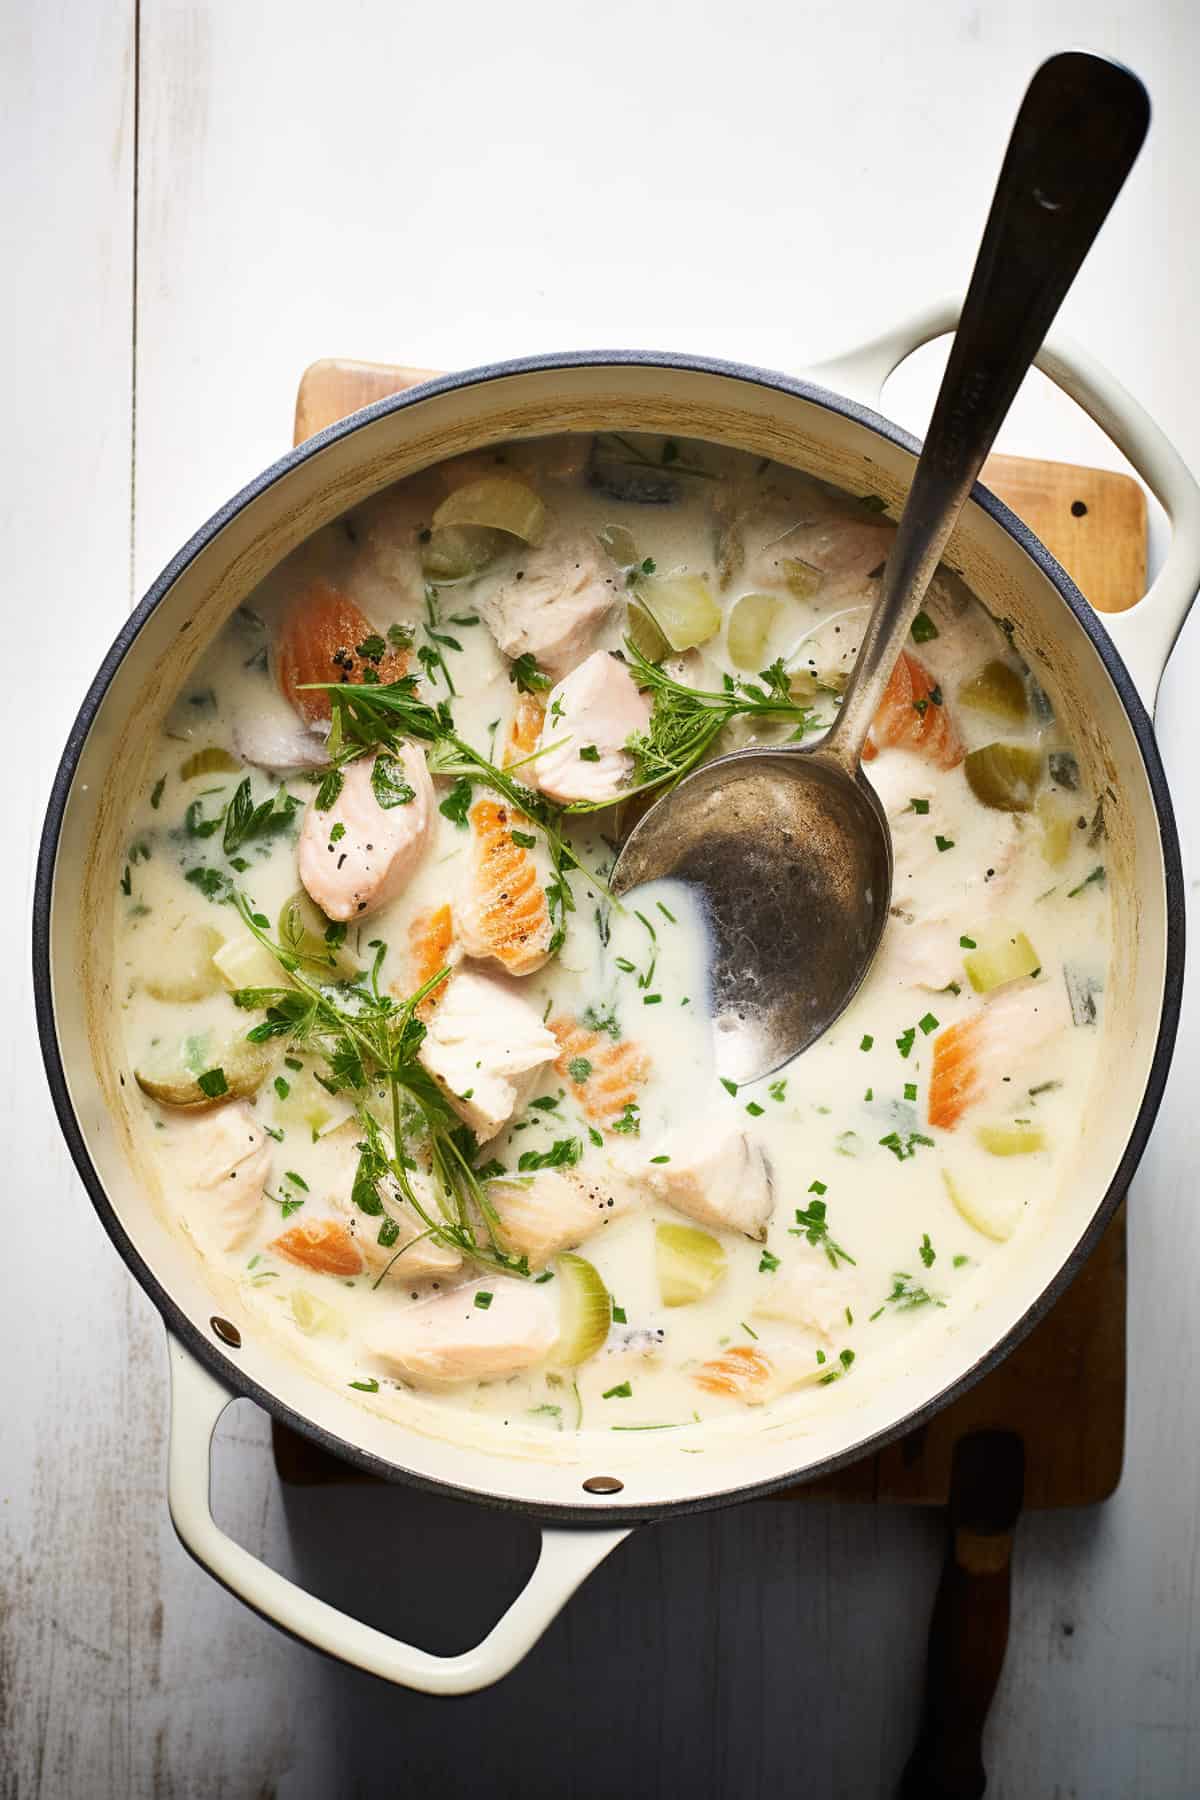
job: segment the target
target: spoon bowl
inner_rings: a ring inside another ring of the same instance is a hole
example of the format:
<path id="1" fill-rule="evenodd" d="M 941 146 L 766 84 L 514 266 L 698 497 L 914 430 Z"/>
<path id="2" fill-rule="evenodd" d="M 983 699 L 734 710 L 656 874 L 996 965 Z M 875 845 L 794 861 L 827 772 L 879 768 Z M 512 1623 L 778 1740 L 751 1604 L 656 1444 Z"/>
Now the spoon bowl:
<path id="1" fill-rule="evenodd" d="M 717 1074 L 740 1085 L 771 1072 L 817 1040 L 849 1003 L 874 958 L 890 906 L 893 855 L 886 819 L 876 796 L 861 774 L 851 778 L 834 755 L 818 746 L 806 751 L 741 751 L 716 759 L 695 771 L 645 814 L 626 839 L 612 884 L 617 895 L 665 875 L 699 889 L 710 938 L 710 997 Z"/>

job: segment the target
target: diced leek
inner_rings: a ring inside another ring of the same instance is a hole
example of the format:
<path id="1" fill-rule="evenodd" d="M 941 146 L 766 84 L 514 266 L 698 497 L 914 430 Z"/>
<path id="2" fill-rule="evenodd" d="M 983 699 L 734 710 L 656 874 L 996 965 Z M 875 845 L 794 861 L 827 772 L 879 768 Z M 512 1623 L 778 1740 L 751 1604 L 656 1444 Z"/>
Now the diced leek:
<path id="1" fill-rule="evenodd" d="M 451 583 L 467 579 L 478 574 L 498 556 L 505 543 L 504 534 L 487 527 L 460 525 L 434 528 L 421 548 L 422 572 L 434 582 Z"/>
<path id="2" fill-rule="evenodd" d="M 308 973 L 329 982 L 352 978 L 359 972 L 359 964 L 344 944 L 334 946 L 327 941 L 326 933 L 332 926 L 304 889 L 298 889 L 284 904 L 279 914 L 277 930 L 280 945 L 300 958 Z"/>
<path id="3" fill-rule="evenodd" d="M 1032 809 L 1042 776 L 1043 762 L 1041 752 L 1030 746 L 997 741 L 968 754 L 964 762 L 964 770 L 971 789 L 981 804 L 995 810 L 1024 813 Z"/>
<path id="4" fill-rule="evenodd" d="M 637 596 L 673 650 L 679 652 L 704 643 L 715 635 L 721 624 L 721 612 L 704 578 L 696 574 L 681 573 L 676 575 L 642 577 L 637 584 Z"/>
<path id="5" fill-rule="evenodd" d="M 976 1132 L 977 1140 L 985 1150 L 994 1155 L 1004 1157 L 1034 1153 L 1047 1147 L 1045 1132 L 1039 1127 L 1019 1122 L 977 1126 Z"/>
<path id="6" fill-rule="evenodd" d="M 507 475 L 481 477 L 454 490 L 436 509 L 432 521 L 435 529 L 451 527 L 483 527 L 506 532 L 533 546 L 541 542 L 545 527 L 546 509 L 539 495 L 527 484 Z"/>
<path id="7" fill-rule="evenodd" d="M 959 702 L 966 707 L 986 713 L 1014 724 L 1020 724 L 1028 717 L 1029 703 L 1025 682 L 1019 673 L 1004 661 L 997 659 L 988 663 L 974 676 L 959 687 Z"/>
<path id="8" fill-rule="evenodd" d="M 726 1256 L 722 1245 L 712 1234 L 693 1226 L 660 1223 L 656 1228 L 656 1265 L 661 1297 L 664 1305 L 672 1308 L 691 1304 L 706 1297 L 722 1280 L 726 1271 Z"/>
<path id="9" fill-rule="evenodd" d="M 198 1001 L 219 990 L 221 985 L 220 975 L 214 965 L 214 956 L 223 943 L 220 934 L 213 926 L 189 924 L 172 934 L 163 967 L 143 977 L 143 987 L 153 998 L 170 1003 L 186 1003 Z"/>
<path id="10" fill-rule="evenodd" d="M 225 1083 L 219 1094 L 206 1093 L 200 1084 L 200 1076 L 187 1064 L 185 1044 L 177 1046 L 175 1057 L 159 1054 L 147 1065 L 135 1069 L 135 1078 L 140 1088 L 151 1098 L 167 1106 L 199 1109 L 254 1095 L 268 1072 L 271 1056 L 268 1048 L 240 1037 L 206 1053 L 207 1071 L 220 1070 Z"/>
<path id="11" fill-rule="evenodd" d="M 606 524 L 599 529 L 597 536 L 604 550 L 617 565 L 628 570 L 640 561 L 633 535 L 627 528 L 619 524 Z"/>
<path id="12" fill-rule="evenodd" d="M 286 984 L 286 975 L 269 951 L 246 931 L 221 944 L 212 954 L 211 960 L 222 980 L 230 990 L 253 987 L 274 987 Z"/>
<path id="13" fill-rule="evenodd" d="M 627 610 L 627 622 L 628 634 L 637 649 L 651 662 L 657 662 L 670 654 L 671 646 L 650 613 L 635 599 L 630 598 Z"/>
<path id="14" fill-rule="evenodd" d="M 766 660 L 765 651 L 772 627 L 781 607 L 778 598 L 769 594 L 752 592 L 737 598 L 730 613 L 727 634 L 728 651 L 732 660 L 739 668 L 759 670 Z"/>
<path id="15" fill-rule="evenodd" d="M 344 1123 L 353 1115 L 354 1107 L 344 1095 L 333 1095 L 317 1080 L 313 1071 L 306 1067 L 298 1071 L 286 1069 L 276 1078 L 273 1112 L 277 1123 L 285 1128 L 302 1129 L 307 1140 L 324 1136 Z"/>
<path id="16" fill-rule="evenodd" d="M 779 563 L 786 585 L 798 599 L 809 599 L 817 593 L 825 579 L 824 572 L 799 558 L 791 557 L 781 557 Z"/>
<path id="17" fill-rule="evenodd" d="M 964 956 L 964 967 L 972 987 L 976 992 L 986 994 L 1008 983 L 1035 974 L 1041 966 L 1037 952 L 1023 931 L 994 938 Z"/>
<path id="18" fill-rule="evenodd" d="M 237 772 L 244 766 L 224 748 L 211 746 L 195 752 L 185 760 L 180 769 L 180 779 L 188 781 L 204 775 Z"/>
<path id="19" fill-rule="evenodd" d="M 1072 844 L 1077 812 L 1066 808 L 1050 794 L 1041 794 L 1037 800 L 1036 810 L 1041 830 L 1041 852 L 1046 862 L 1053 868 L 1060 868 L 1067 859 Z"/>
<path id="20" fill-rule="evenodd" d="M 968 1225 L 993 1241 L 1004 1242 L 1011 1236 L 1020 1217 L 1021 1207 L 1020 1201 L 997 1204 L 994 1192 L 987 1196 L 991 1203 L 981 1202 L 977 1194 L 969 1192 L 944 1168 L 942 1178 L 949 1197 L 955 1209 Z"/>
<path id="21" fill-rule="evenodd" d="M 612 1303 L 610 1294 L 594 1265 L 577 1254 L 568 1253 L 559 1256 L 556 1261 L 560 1301 L 560 1335 L 552 1357 L 553 1361 L 572 1368 L 596 1353 L 606 1340 L 612 1320 Z"/>
<path id="22" fill-rule="evenodd" d="M 335 1308 L 320 1300 L 302 1288 L 295 1288 L 290 1295 L 290 1307 L 296 1325 L 307 1335 L 322 1335 L 341 1336 L 345 1332 L 341 1317 Z"/>

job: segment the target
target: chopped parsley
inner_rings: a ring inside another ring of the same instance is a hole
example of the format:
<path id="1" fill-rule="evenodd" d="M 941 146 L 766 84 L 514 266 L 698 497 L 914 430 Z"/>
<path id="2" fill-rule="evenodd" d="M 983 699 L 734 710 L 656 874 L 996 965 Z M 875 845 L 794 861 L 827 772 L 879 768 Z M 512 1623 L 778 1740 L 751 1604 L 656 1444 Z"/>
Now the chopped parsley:
<path id="1" fill-rule="evenodd" d="M 919 1028 L 924 1035 L 928 1035 L 939 1028 L 939 1019 L 929 1011 L 918 1022 Z"/>
<path id="2" fill-rule="evenodd" d="M 927 613 L 923 610 L 917 613 L 911 628 L 911 635 L 915 643 L 922 644 L 938 638 L 939 632 L 937 627 Z"/>
<path id="3" fill-rule="evenodd" d="M 632 1398 L 632 1389 L 631 1384 L 628 1379 L 601 1394 L 604 1400 L 615 1398 Z"/>
<path id="4" fill-rule="evenodd" d="M 936 1259 L 936 1253 L 932 1246 L 929 1234 L 924 1233 L 919 1250 L 919 1255 L 923 1265 L 927 1269 L 931 1267 Z"/>
<path id="5" fill-rule="evenodd" d="M 598 763 L 600 759 L 600 750 L 595 744 L 581 746 L 578 752 L 579 759 L 590 763 Z"/>
<path id="6" fill-rule="evenodd" d="M 366 1380 L 351 1381 L 348 1385 L 352 1388 L 367 1393 L 375 1393 L 379 1391 L 379 1381 L 373 1377 Z"/>
<path id="7" fill-rule="evenodd" d="M 456 779 L 450 792 L 440 803 L 439 812 L 450 821 L 461 828 L 466 828 L 473 791 L 473 785 L 470 779 L 464 775 Z"/>
<path id="8" fill-rule="evenodd" d="M 880 1145 L 889 1149 L 900 1162 L 915 1157 L 917 1146 L 934 1147 L 934 1140 L 918 1132 L 910 1132 L 904 1138 L 898 1131 L 893 1131 L 878 1140 Z"/>
<path id="9" fill-rule="evenodd" d="M 580 1139 L 572 1137 L 555 1141 L 549 1151 L 524 1151 L 518 1158 L 518 1171 L 524 1172 L 575 1165 L 581 1160 L 582 1146 Z"/>
<path id="10" fill-rule="evenodd" d="M 509 670 L 509 678 L 516 684 L 518 691 L 533 695 L 549 690 L 553 685 L 550 678 L 537 667 L 535 659 L 531 652 L 526 652 L 514 659 Z"/>
<path id="11" fill-rule="evenodd" d="M 197 1075 L 197 1084 L 203 1094 L 210 1098 L 217 1098 L 226 1094 L 229 1090 L 224 1070 L 220 1067 L 215 1067 Z"/>
<path id="12" fill-rule="evenodd" d="M 796 1209 L 797 1226 L 788 1229 L 790 1234 L 804 1237 L 810 1245 L 823 1249 L 832 1267 L 837 1268 L 840 1260 L 854 1265 L 855 1260 L 837 1241 L 831 1238 L 826 1215 L 827 1211 L 825 1201 L 817 1199 L 812 1201 L 806 1209 Z"/>
<path id="13" fill-rule="evenodd" d="M 872 1036 L 868 1034 L 863 1036 L 860 1042 L 860 1050 L 864 1052 L 869 1052 L 873 1047 L 874 1040 Z"/>
<path id="14" fill-rule="evenodd" d="M 930 808 L 930 802 L 926 799 L 913 797 L 910 801 L 910 809 L 914 814 L 921 815 L 928 815 Z"/>
<path id="15" fill-rule="evenodd" d="M 758 1273 L 774 1273 L 780 1266 L 780 1258 L 764 1248 L 758 1267 Z"/>
<path id="16" fill-rule="evenodd" d="M 730 1095 L 736 1097 L 738 1090 L 738 1084 L 730 1079 L 721 1077 L 721 1084 Z"/>
<path id="17" fill-rule="evenodd" d="M 415 790 L 405 778 L 403 767 L 397 758 L 380 752 L 376 757 L 371 772 L 371 785 L 374 798 L 382 810 L 389 810 L 411 803 L 415 797 Z"/>
<path id="18" fill-rule="evenodd" d="M 955 841 L 945 837 L 938 833 L 935 837 L 935 842 L 938 852 L 945 852 L 955 848 Z"/>
<path id="19" fill-rule="evenodd" d="M 590 1060 L 583 1056 L 574 1056 L 568 1063 L 568 1074 L 571 1079 L 578 1083 L 586 1082 L 593 1070 L 593 1066 Z"/>
<path id="20" fill-rule="evenodd" d="M 476 1292 L 474 1299 L 474 1307 L 481 1310 L 487 1310 L 491 1306 L 494 1296 L 491 1291 L 484 1290 L 480 1290 Z"/>
<path id="21" fill-rule="evenodd" d="M 902 1058 L 907 1059 L 914 1045 L 916 1032 L 915 1027 L 905 1030 L 896 1040 L 896 1046 Z"/>

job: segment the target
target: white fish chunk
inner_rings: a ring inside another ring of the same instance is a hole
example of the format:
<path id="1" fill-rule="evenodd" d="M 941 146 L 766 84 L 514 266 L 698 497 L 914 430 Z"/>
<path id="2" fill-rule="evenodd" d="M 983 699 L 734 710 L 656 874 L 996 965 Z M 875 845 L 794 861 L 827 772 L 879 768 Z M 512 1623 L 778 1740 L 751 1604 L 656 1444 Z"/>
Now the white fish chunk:
<path id="1" fill-rule="evenodd" d="M 391 1372 L 414 1383 L 433 1386 L 507 1376 L 544 1359 L 559 1337 L 559 1306 L 546 1289 L 521 1280 L 490 1276 L 428 1301 L 400 1306 L 367 1339 L 368 1350 Z M 486 1295 L 491 1297 L 481 1305 L 476 1301 Z"/>
<path id="2" fill-rule="evenodd" d="M 425 1235 L 428 1228 L 412 1206 L 406 1202 L 393 1178 L 388 1177 L 377 1185 L 388 1215 L 399 1225 L 399 1235 L 387 1246 L 377 1240 L 384 1217 L 365 1214 L 352 1202 L 348 1189 L 333 1196 L 333 1205 L 343 1219 L 368 1268 L 375 1274 L 390 1266 L 390 1276 L 402 1281 L 447 1279 L 461 1269 L 463 1260 L 460 1252 Z M 414 1176 L 409 1176 L 430 1218 L 440 1216 L 435 1199 Z"/>
<path id="3" fill-rule="evenodd" d="M 418 1054 L 420 1062 L 437 1081 L 459 1116 L 470 1126 L 482 1144 L 497 1135 L 531 1091 L 539 1071 L 558 1056 L 558 1043 L 533 1007 L 504 981 L 461 968 L 444 984 L 441 1001 L 427 1025 L 427 1035 Z"/>
<path id="4" fill-rule="evenodd" d="M 634 1184 L 607 1174 L 596 1175 L 584 1171 L 546 1169 L 524 1177 L 495 1178 L 487 1184 L 487 1195 L 498 1215 L 500 1240 L 512 1254 L 527 1256 L 531 1267 L 541 1267 L 559 1252 L 580 1244 L 645 1201 Z"/>
<path id="5" fill-rule="evenodd" d="M 847 1326 L 846 1309 L 855 1310 L 859 1297 L 856 1285 L 814 1258 L 811 1262 L 798 1263 L 762 1278 L 757 1287 L 753 1311 L 754 1317 L 799 1325 L 828 1340 Z"/>
<path id="6" fill-rule="evenodd" d="M 531 653 L 539 667 L 558 680 L 581 660 L 621 592 L 621 575 L 592 533 L 553 529 L 541 546 L 527 550 L 518 560 L 518 566 L 481 594 L 477 604 L 502 652 L 512 658 Z"/>
<path id="7" fill-rule="evenodd" d="M 235 751 L 244 762 L 271 772 L 311 771 L 324 767 L 328 760 L 326 745 L 327 725 L 323 721 L 318 730 L 300 724 L 289 707 L 286 718 L 272 716 L 269 712 L 261 711 L 239 717 L 234 723 L 233 736 Z"/>
<path id="8" fill-rule="evenodd" d="M 316 795 L 309 803 L 301 830 L 298 855 L 300 879 L 312 899 L 330 919 L 344 922 L 361 918 L 394 900 L 411 879 L 431 840 L 434 821 L 434 795 L 423 752 L 416 745 L 404 744 L 397 758 L 401 777 L 414 794 L 410 800 L 386 808 L 380 805 L 371 781 L 377 757 L 362 757 L 346 766 L 342 788 L 334 804 L 324 812 L 317 810 Z"/>
<path id="9" fill-rule="evenodd" d="M 270 1142 L 245 1101 L 227 1104 L 190 1117 L 182 1114 L 169 1125 L 171 1148 L 179 1153 L 179 1168 L 188 1184 L 206 1195 L 201 1231 L 223 1250 L 234 1251 L 247 1239 L 259 1215 L 271 1164 Z"/>
<path id="10" fill-rule="evenodd" d="M 895 526 L 864 513 L 860 519 L 838 510 L 815 517 L 801 517 L 781 511 L 762 523 L 754 533 L 754 547 L 748 542 L 743 574 L 748 588 L 789 586 L 789 560 L 806 564 L 820 577 L 817 592 L 822 611 L 871 597 L 871 578 L 887 558 L 895 535 Z"/>
<path id="11" fill-rule="evenodd" d="M 649 698 L 640 693 L 625 663 L 603 650 L 590 655 L 551 691 L 537 747 L 537 759 L 532 766 L 533 779 L 542 792 L 558 802 L 583 801 L 602 803 L 617 799 L 632 777 L 635 759 L 625 747 L 630 737 L 646 730 L 652 710 Z"/>
<path id="12" fill-rule="evenodd" d="M 672 1131 L 660 1144 L 658 1153 L 670 1157 L 667 1163 L 646 1165 L 643 1178 L 651 1193 L 677 1211 L 706 1227 L 737 1232 L 763 1242 L 774 1202 L 771 1172 L 765 1155 L 736 1124 L 717 1118 L 706 1125 L 693 1125 Z"/>

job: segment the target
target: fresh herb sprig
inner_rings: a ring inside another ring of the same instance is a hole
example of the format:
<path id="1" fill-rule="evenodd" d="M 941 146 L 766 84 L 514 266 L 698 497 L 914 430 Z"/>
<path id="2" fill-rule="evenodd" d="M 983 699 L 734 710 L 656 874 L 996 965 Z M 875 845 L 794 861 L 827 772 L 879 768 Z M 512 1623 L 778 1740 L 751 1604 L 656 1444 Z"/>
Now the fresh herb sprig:
<path id="1" fill-rule="evenodd" d="M 312 981 L 299 957 L 271 938 L 265 919 L 240 891 L 233 897 L 244 922 L 289 979 L 290 986 L 238 989 L 232 996 L 237 1007 L 266 1015 L 247 1035 L 254 1042 L 281 1037 L 323 1058 L 327 1070 L 320 1079 L 330 1092 L 352 1095 L 363 1136 L 351 1200 L 365 1215 L 382 1218 L 378 1241 L 388 1248 L 400 1238 L 401 1223 L 389 1213 L 379 1188 L 392 1183 L 425 1228 L 398 1248 L 392 1261 L 425 1236 L 512 1275 L 529 1275 L 528 1261 L 506 1252 L 496 1239 L 497 1214 L 471 1165 L 472 1143 L 436 1083 L 417 1059 L 426 1032 L 416 1009 L 450 974 L 443 968 L 402 1002 L 379 990 L 380 957 L 358 980 L 327 986 Z M 405 1147 L 415 1138 L 424 1144 L 437 1212 L 431 1212 L 410 1178 L 416 1163 Z M 382 1091 L 389 1123 L 385 1132 L 368 1101 Z M 473 1223 L 480 1219 L 487 1237 L 480 1240 Z"/>
<path id="2" fill-rule="evenodd" d="M 794 724 L 793 738 L 801 738 L 819 726 L 813 709 L 792 699 L 788 675 L 781 659 L 760 673 L 757 683 L 726 677 L 722 691 L 699 690 L 674 679 L 659 665 L 648 660 L 628 638 L 623 651 L 638 686 L 651 692 L 654 706 L 647 730 L 631 737 L 627 746 L 635 760 L 635 779 L 621 798 L 667 784 L 673 785 L 704 760 L 720 734 L 736 717 L 749 717 Z M 594 811 L 602 803 L 576 802 L 564 809 L 570 813 Z"/>

